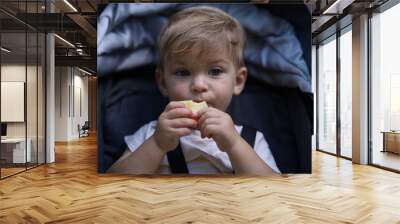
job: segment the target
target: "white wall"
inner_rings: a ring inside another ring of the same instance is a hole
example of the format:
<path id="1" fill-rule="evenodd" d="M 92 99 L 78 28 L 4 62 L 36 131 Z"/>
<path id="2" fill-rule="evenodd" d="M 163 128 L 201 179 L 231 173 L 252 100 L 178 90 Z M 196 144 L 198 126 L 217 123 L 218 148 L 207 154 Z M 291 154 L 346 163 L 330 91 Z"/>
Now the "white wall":
<path id="1" fill-rule="evenodd" d="M 25 82 L 9 82 L 1 81 L 1 122 L 24 122 L 25 118 L 24 117 L 25 87 Z"/>
<path id="2" fill-rule="evenodd" d="M 56 130 L 55 141 L 67 141 L 79 138 L 78 128 L 78 124 L 82 126 L 88 119 L 88 78 L 83 76 L 84 74 L 75 68 L 69 67 L 56 67 L 56 83 L 55 100 Z"/>
<path id="3" fill-rule="evenodd" d="M 11 81 L 26 82 L 25 78 L 26 74 L 26 68 L 24 63 L 24 65 L 12 64 L 4 65 L 4 63 L 1 67 L 1 81 Z M 25 137 L 25 123 L 23 122 L 9 122 L 11 123 L 7 123 L 7 136 L 10 137 Z M 1 110 L 7 110 L 7 108 L 1 108 Z M 31 70 L 28 66 L 28 71 Z"/>
<path id="4" fill-rule="evenodd" d="M 69 69 L 66 67 L 56 67 L 55 70 L 55 128 L 55 141 L 68 141 L 68 116 L 69 118 L 68 110 L 69 104 L 68 102 L 69 98 L 68 94 L 69 90 L 68 91 L 69 85 L 69 72 L 68 74 Z"/>
<path id="5" fill-rule="evenodd" d="M 80 72 L 81 71 L 75 69 L 74 72 L 74 84 L 73 82 L 74 90 L 73 95 L 74 101 L 74 109 L 73 107 L 74 113 L 73 113 L 72 134 L 74 136 L 78 136 L 78 130 L 77 128 L 78 124 L 83 125 L 85 121 L 88 121 L 88 79 L 89 78 L 81 76 L 84 74 Z"/>
<path id="6" fill-rule="evenodd" d="M 1 66 L 1 81 L 14 81 L 23 82 L 27 83 L 25 79 L 27 74 L 28 78 L 27 97 L 27 106 L 30 108 L 26 108 L 27 112 L 28 128 L 28 138 L 31 133 L 35 133 L 36 137 L 36 122 L 37 118 L 36 111 L 37 104 L 36 85 L 36 81 L 31 77 L 36 76 L 36 66 L 28 66 L 16 64 L 6 64 Z M 25 130 L 26 122 L 7 122 L 7 137 L 25 137 Z M 1 110 L 6 110 L 10 108 L 1 108 Z"/>

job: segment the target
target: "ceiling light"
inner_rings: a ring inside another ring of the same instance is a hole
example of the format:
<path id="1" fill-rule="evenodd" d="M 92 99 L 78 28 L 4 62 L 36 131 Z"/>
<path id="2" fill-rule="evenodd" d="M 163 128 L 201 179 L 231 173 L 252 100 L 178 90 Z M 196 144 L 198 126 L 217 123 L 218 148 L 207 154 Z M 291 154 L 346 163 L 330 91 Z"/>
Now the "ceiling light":
<path id="1" fill-rule="evenodd" d="M 55 36 L 56 37 L 65 43 L 73 48 L 75 48 L 75 45 L 74 45 L 65 39 L 60 36 L 56 34 L 54 34 Z"/>
<path id="2" fill-rule="evenodd" d="M 332 13 L 331 10 L 335 8 L 336 6 L 337 8 L 337 6 L 340 1 L 341 0 L 336 0 L 335 2 L 326 9 L 324 11 L 322 14 L 325 14 Z"/>
<path id="3" fill-rule="evenodd" d="M 342 14 L 344 9 L 346 8 L 354 2 L 356 1 L 354 0 L 335 0 L 328 8 L 324 10 L 322 14 L 326 15 L 331 14 Z"/>
<path id="4" fill-rule="evenodd" d="M 78 12 L 78 10 L 69 2 L 67 1 L 69 0 L 64 0 L 64 1 L 74 12 Z"/>
<path id="5" fill-rule="evenodd" d="M 3 51 L 7 53 L 10 53 L 12 51 L 6 48 L 2 47 L 1 46 L 1 51 Z"/>
<path id="6" fill-rule="evenodd" d="M 78 67 L 78 71 L 79 70 L 84 73 L 90 76 L 92 75 L 92 74 Z"/>

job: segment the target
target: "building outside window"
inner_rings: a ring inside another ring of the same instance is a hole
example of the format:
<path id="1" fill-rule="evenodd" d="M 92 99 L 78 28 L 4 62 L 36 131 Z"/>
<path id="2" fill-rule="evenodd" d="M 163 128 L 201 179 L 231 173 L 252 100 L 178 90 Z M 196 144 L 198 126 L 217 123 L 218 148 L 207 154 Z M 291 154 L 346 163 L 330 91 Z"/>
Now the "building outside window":
<path id="1" fill-rule="evenodd" d="M 336 70 L 336 39 L 334 36 L 331 40 L 319 45 L 317 54 L 318 54 L 318 117 L 318 149 L 324 151 L 336 154 L 336 92 L 336 79 L 337 75 Z"/>
<path id="2" fill-rule="evenodd" d="M 352 158 L 352 33 L 351 26 L 347 27 L 349 28 L 344 29 L 343 33 L 340 37 L 340 123 L 340 145 L 340 155 L 348 158 Z"/>

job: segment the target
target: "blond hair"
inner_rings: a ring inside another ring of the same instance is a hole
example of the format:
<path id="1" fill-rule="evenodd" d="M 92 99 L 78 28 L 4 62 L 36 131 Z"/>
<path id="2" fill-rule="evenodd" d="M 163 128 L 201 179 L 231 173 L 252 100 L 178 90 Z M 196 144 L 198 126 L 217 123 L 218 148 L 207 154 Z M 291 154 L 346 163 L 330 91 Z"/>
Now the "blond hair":
<path id="1" fill-rule="evenodd" d="M 194 7 L 185 9 L 173 15 L 170 19 L 168 24 L 161 32 L 158 39 L 158 45 L 160 52 L 160 62 L 158 66 L 161 70 L 167 58 L 176 55 L 181 55 L 185 54 L 197 43 L 225 43 L 226 48 L 235 66 L 239 67 L 244 66 L 243 55 L 243 50 L 245 42 L 245 33 L 240 23 L 235 19 L 218 8 L 204 7 Z"/>

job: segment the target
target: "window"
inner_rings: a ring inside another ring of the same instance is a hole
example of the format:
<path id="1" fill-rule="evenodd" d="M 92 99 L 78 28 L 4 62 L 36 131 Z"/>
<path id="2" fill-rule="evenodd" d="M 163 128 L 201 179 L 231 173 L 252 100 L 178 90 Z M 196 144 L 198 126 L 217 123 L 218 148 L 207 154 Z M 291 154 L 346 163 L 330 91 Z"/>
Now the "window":
<path id="1" fill-rule="evenodd" d="M 318 51 L 318 144 L 317 149 L 332 153 L 336 153 L 336 83 L 336 40 L 334 37 L 333 40 L 319 46 Z"/>
<path id="2" fill-rule="evenodd" d="M 399 149 L 400 145 L 400 132 L 395 132 L 400 130 L 400 66 L 399 59 L 400 45 L 398 40 L 400 39 L 400 31 L 397 27 L 400 20 L 400 4 L 399 4 L 379 14 L 374 14 L 371 20 L 371 70 L 371 97 L 370 101 L 371 107 L 370 115 L 371 123 L 372 159 L 373 164 L 386 167 L 400 171 L 400 150 L 397 152 L 388 148 L 389 144 L 396 144 L 393 149 Z"/>
<path id="3" fill-rule="evenodd" d="M 351 25 L 348 31 L 344 33 L 340 36 L 340 123 L 340 154 L 345 157 L 352 158 L 352 38 Z"/>

